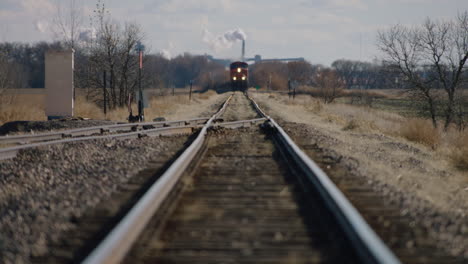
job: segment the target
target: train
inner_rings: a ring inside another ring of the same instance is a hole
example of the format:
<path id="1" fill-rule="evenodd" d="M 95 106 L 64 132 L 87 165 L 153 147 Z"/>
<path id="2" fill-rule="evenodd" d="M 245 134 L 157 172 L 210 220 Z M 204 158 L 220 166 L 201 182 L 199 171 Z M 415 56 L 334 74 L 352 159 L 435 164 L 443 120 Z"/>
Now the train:
<path id="1" fill-rule="evenodd" d="M 248 64 L 245 62 L 239 61 L 237 61 L 230 64 L 230 78 L 231 86 L 233 90 L 246 91 L 248 87 L 248 80 L 249 76 L 248 71 Z"/>

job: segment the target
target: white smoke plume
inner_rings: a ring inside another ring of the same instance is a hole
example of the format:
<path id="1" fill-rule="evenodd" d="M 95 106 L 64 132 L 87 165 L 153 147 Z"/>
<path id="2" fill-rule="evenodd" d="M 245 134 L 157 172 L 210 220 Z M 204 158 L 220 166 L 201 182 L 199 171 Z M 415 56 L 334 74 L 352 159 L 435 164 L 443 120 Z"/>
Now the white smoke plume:
<path id="1" fill-rule="evenodd" d="M 172 56 L 171 57 L 171 53 L 170 51 L 166 49 L 162 49 L 160 53 L 162 57 L 168 60 L 170 60 Z"/>
<path id="2" fill-rule="evenodd" d="M 34 25 L 36 30 L 41 33 L 46 33 L 48 30 L 48 24 L 46 22 L 40 21 L 35 21 Z"/>
<path id="3" fill-rule="evenodd" d="M 223 34 L 216 36 L 214 35 L 206 29 L 204 29 L 203 34 L 203 41 L 209 45 L 215 52 L 218 52 L 224 49 L 228 49 L 231 48 L 234 43 L 239 41 L 246 40 L 247 36 L 243 30 L 239 28 L 227 31 Z"/>

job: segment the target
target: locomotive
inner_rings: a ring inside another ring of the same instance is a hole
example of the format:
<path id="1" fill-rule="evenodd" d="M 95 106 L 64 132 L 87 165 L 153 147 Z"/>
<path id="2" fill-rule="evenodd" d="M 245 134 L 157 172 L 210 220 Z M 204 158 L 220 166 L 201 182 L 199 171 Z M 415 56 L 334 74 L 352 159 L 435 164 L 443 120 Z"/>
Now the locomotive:
<path id="1" fill-rule="evenodd" d="M 231 85 L 234 90 L 246 91 L 248 87 L 248 64 L 244 62 L 238 61 L 237 61 L 230 64 L 230 77 Z"/>

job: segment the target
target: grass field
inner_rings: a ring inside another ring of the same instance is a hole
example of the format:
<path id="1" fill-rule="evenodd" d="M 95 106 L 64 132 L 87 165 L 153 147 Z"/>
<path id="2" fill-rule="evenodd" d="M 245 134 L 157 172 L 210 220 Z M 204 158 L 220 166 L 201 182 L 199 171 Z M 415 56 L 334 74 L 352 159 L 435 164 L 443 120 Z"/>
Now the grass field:
<path id="1" fill-rule="evenodd" d="M 273 94 L 269 95 L 272 100 L 277 100 L 284 105 L 300 106 L 310 112 L 322 117 L 329 122 L 341 126 L 344 131 L 348 131 L 352 133 L 362 133 L 375 132 L 398 138 L 402 138 L 420 144 L 424 145 L 445 156 L 449 157 L 455 167 L 462 170 L 468 170 L 468 131 L 459 131 L 453 126 L 447 131 L 443 131 L 440 127 L 437 129 L 433 128 L 431 121 L 423 115 L 421 115 L 417 105 L 409 98 L 403 94 L 393 91 L 389 92 L 380 90 L 371 92 L 376 98 L 372 99 L 372 104 L 363 103 L 366 101 L 351 103 L 351 98 L 349 95 L 338 99 L 335 103 L 325 104 L 319 99 L 305 94 L 299 95 L 293 100 L 288 98 L 288 96 L 283 94 Z"/>
<path id="2" fill-rule="evenodd" d="M 376 109 L 394 112 L 406 117 L 411 117 L 430 118 L 428 111 L 425 111 L 426 107 L 425 102 L 411 97 L 411 95 L 403 90 L 368 90 L 369 94 L 379 94 L 384 96 L 375 97 L 371 98 L 371 103 L 369 106 Z M 443 91 L 439 91 L 438 99 L 437 116 L 441 119 L 444 109 L 441 107 L 444 103 L 445 97 Z M 468 90 L 466 90 L 461 92 L 462 105 L 468 112 Z M 350 103 L 350 98 L 341 98 L 341 102 L 346 103 Z"/>
<path id="3" fill-rule="evenodd" d="M 145 115 L 146 121 L 150 121 L 157 117 L 163 117 L 175 119 L 179 118 L 183 119 L 196 117 L 203 112 L 204 106 L 212 104 L 212 97 L 216 97 L 215 91 L 210 91 L 203 93 L 193 93 L 190 101 L 188 93 L 182 93 L 179 91 L 173 96 L 170 94 L 152 93 L 149 102 L 149 106 L 145 111 Z M 9 95 L 0 95 L 0 125 L 12 121 L 43 121 L 47 119 L 45 113 L 45 95 L 41 94 L 11 94 Z M 129 115 L 127 107 L 118 108 L 108 111 L 107 115 L 104 115 L 102 108 L 92 102 L 86 100 L 84 96 L 77 92 L 74 110 L 74 116 L 99 120 L 126 121 Z M 136 104 L 132 104 L 133 115 L 138 114 Z"/>

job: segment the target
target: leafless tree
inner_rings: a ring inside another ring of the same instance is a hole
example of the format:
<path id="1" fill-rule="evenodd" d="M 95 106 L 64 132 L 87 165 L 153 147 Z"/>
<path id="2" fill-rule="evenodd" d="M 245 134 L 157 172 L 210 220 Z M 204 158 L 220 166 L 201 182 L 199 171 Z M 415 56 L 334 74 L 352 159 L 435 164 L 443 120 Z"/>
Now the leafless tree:
<path id="1" fill-rule="evenodd" d="M 284 90 L 288 89 L 288 68 L 286 63 L 280 62 L 262 62 L 253 65 L 250 70 L 250 81 L 253 86 L 268 87 L 273 90 Z"/>
<path id="2" fill-rule="evenodd" d="M 301 85 L 309 85 L 314 74 L 314 70 L 312 66 L 309 62 L 305 61 L 298 61 L 296 62 L 288 62 L 287 64 L 289 76 L 290 79 L 297 82 Z"/>
<path id="3" fill-rule="evenodd" d="M 349 60 L 340 59 L 340 60 L 333 61 L 332 66 L 342 78 L 346 86 L 346 88 L 351 88 L 353 85 L 356 78 L 357 73 L 358 69 L 358 62 Z"/>
<path id="4" fill-rule="evenodd" d="M 64 1 L 56 0 L 56 11 L 55 15 L 52 19 L 53 24 L 52 29 L 54 35 L 65 44 L 65 47 L 75 49 L 77 45 L 80 36 L 80 32 L 82 28 L 84 20 L 83 10 L 82 5 L 82 0 L 70 0 Z"/>
<path id="5" fill-rule="evenodd" d="M 344 81 L 340 79 L 338 75 L 335 70 L 326 68 L 318 72 L 314 79 L 316 84 L 319 89 L 319 94 L 323 99 L 325 103 L 331 103 L 340 96 L 344 88 Z"/>
<path id="6" fill-rule="evenodd" d="M 10 66 L 9 68 L 7 57 L 6 54 L 3 53 L 5 52 L 1 52 L 0 55 L 0 95 L 2 94 L 4 90 L 10 86 L 9 70 Z"/>
<path id="7" fill-rule="evenodd" d="M 138 24 L 134 23 L 125 23 L 124 29 L 121 33 L 121 42 L 118 49 L 118 53 L 119 65 L 117 73 L 119 74 L 118 83 L 118 87 L 119 93 L 117 101 L 118 101 L 120 106 L 124 104 L 129 93 L 131 93 L 135 91 L 137 84 L 139 62 L 140 61 L 136 59 L 135 52 L 136 45 L 141 42 L 143 38 L 143 34 L 141 28 Z"/>
<path id="8" fill-rule="evenodd" d="M 7 53 L 7 50 L 0 49 L 0 95 L 4 93 L 6 89 L 11 88 L 20 88 L 24 86 L 24 81 L 20 77 L 22 69 L 18 64 L 10 59 Z"/>
<path id="9" fill-rule="evenodd" d="M 111 108 L 123 106 L 126 104 L 128 94 L 133 93 L 138 83 L 138 55 L 135 48 L 137 44 L 143 40 L 143 34 L 140 25 L 133 23 L 125 23 L 123 28 L 116 22 L 112 20 L 109 13 L 101 2 L 98 2 L 93 19 L 93 25 L 97 28 L 97 33 L 96 37 L 89 46 L 89 69 L 91 73 L 88 75 L 90 85 L 102 90 L 103 95 L 102 100 L 106 97 L 106 103 Z"/>
<path id="10" fill-rule="evenodd" d="M 458 15 L 457 20 L 445 22 L 427 19 L 423 25 L 411 28 L 401 25 L 397 25 L 385 31 L 379 32 L 378 41 L 379 49 L 383 51 L 389 61 L 396 66 L 415 92 L 424 98 L 434 126 L 437 127 L 436 114 L 436 103 L 442 104 L 444 112 L 444 128 L 447 129 L 452 122 L 454 118 L 458 92 L 463 83 L 467 81 L 467 72 L 465 64 L 468 59 L 468 11 Z M 446 96 L 445 100 L 438 102 L 434 89 L 444 89 Z"/>

